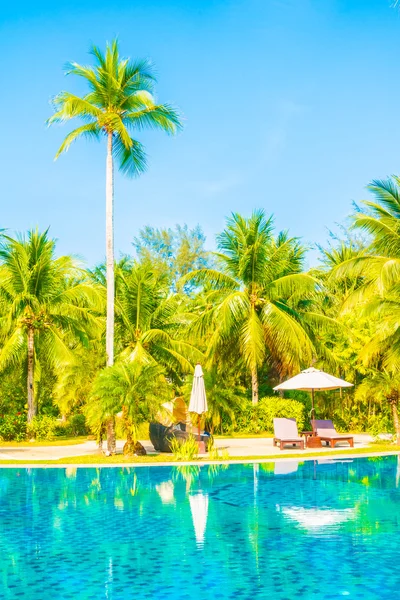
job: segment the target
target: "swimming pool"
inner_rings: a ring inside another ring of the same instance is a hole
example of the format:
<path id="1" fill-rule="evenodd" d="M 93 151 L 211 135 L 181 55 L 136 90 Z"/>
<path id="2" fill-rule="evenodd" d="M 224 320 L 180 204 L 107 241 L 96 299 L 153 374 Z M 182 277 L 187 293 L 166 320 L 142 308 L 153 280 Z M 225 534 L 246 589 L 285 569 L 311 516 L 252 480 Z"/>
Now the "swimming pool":
<path id="1" fill-rule="evenodd" d="M 219 599 L 331 600 L 342 599 L 386 600 L 400 597 L 400 574 L 397 564 L 400 553 L 400 459 L 394 457 L 340 461 L 246 465 L 178 467 L 31 469 L 0 469 L 0 599 L 54 600 L 63 599 L 95 600 L 156 599 L 166 600 Z"/>

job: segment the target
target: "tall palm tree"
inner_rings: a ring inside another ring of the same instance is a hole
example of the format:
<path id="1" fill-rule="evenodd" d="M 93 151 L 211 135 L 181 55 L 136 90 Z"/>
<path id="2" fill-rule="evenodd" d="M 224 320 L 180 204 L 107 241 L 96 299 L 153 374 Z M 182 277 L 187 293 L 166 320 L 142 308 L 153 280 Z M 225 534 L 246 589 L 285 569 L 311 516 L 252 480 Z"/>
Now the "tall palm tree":
<path id="1" fill-rule="evenodd" d="M 55 114 L 48 119 L 48 124 L 61 123 L 77 118 L 85 123 L 68 134 L 56 154 L 56 158 L 69 149 L 72 142 L 83 137 L 94 139 L 105 138 L 107 146 L 106 171 L 106 247 L 107 293 L 106 342 L 107 366 L 113 365 L 114 360 L 114 238 L 113 223 L 114 201 L 114 158 L 121 172 L 129 176 L 137 176 L 146 169 L 146 156 L 142 144 L 131 137 L 131 131 L 140 131 L 145 128 L 157 128 L 173 135 L 181 126 L 178 114 L 170 105 L 157 103 L 153 95 L 155 82 L 154 74 L 150 64 L 147 60 L 137 61 L 121 58 L 117 40 L 113 40 L 111 44 L 107 44 L 105 54 L 95 45 L 90 49 L 95 61 L 95 66 L 82 66 L 74 62 L 69 64 L 67 73 L 83 78 L 90 90 L 82 98 L 64 90 L 54 98 Z"/>
<path id="2" fill-rule="evenodd" d="M 85 280 L 84 272 L 77 268 L 70 256 L 55 257 L 55 241 L 48 238 L 47 232 L 29 231 L 28 236 L 15 239 L 3 235 L 0 241 L 0 369 L 27 360 L 27 388 L 28 422 L 32 420 L 36 413 L 35 390 L 35 368 L 40 369 L 41 358 L 54 368 L 59 369 L 74 360 L 73 349 L 77 342 L 87 344 L 90 338 L 101 333 L 101 324 L 96 314 L 103 306 L 102 295 L 95 285 Z"/>
<path id="3" fill-rule="evenodd" d="M 251 375 L 253 404 L 258 404 L 258 370 L 266 356 L 277 365 L 281 375 L 299 369 L 300 365 L 310 362 L 315 352 L 315 345 L 312 338 L 311 327 L 321 326 L 327 319 L 310 311 L 302 311 L 301 302 L 315 293 L 317 282 L 311 275 L 302 272 L 304 256 L 304 249 L 296 238 L 290 238 L 285 232 L 274 237 L 272 217 L 267 220 L 263 211 L 256 211 L 247 219 L 235 213 L 229 220 L 226 228 L 217 238 L 219 252 L 215 255 L 221 269 L 201 269 L 185 276 L 184 281 L 193 281 L 206 287 L 207 296 L 203 309 L 193 325 L 193 333 L 200 335 L 209 334 L 208 357 L 216 357 L 232 344 L 237 347 Z"/>

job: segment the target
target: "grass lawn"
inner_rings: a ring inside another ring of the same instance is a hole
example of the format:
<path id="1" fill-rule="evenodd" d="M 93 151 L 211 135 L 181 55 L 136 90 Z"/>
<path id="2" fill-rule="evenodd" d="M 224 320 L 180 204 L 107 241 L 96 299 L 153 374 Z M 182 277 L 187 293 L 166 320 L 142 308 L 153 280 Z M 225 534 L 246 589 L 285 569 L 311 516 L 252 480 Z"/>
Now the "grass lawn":
<path id="1" fill-rule="evenodd" d="M 0 448 L 9 448 L 30 447 L 32 448 L 40 446 L 64 446 L 77 445 L 85 442 L 92 438 L 88 438 L 88 436 L 65 437 L 61 436 L 49 441 L 32 441 L 34 442 L 26 441 L 19 442 L 13 441 L 0 441 Z"/>
<path id="2" fill-rule="evenodd" d="M 80 465 L 132 465 L 174 463 L 181 464 L 173 455 L 157 454 L 140 457 L 126 456 L 119 454 L 109 457 L 98 454 L 73 457 L 54 460 L 0 460 L 0 466 L 11 465 L 20 466 L 31 465 L 52 466 L 63 465 L 67 466 Z M 328 457 L 337 457 L 349 455 L 354 455 L 359 456 L 376 453 L 400 453 L 400 447 L 393 444 L 381 443 L 371 443 L 369 447 L 353 449 L 349 448 L 337 450 L 305 453 L 299 452 L 294 453 L 288 452 L 265 456 L 265 455 L 244 456 L 221 458 L 211 461 L 215 463 L 224 463 L 228 461 L 242 462 L 246 462 L 254 460 L 266 462 L 270 462 L 279 458 L 296 459 L 300 459 Z M 195 460 L 196 464 L 209 463 L 210 459 L 206 457 L 202 457 Z"/>

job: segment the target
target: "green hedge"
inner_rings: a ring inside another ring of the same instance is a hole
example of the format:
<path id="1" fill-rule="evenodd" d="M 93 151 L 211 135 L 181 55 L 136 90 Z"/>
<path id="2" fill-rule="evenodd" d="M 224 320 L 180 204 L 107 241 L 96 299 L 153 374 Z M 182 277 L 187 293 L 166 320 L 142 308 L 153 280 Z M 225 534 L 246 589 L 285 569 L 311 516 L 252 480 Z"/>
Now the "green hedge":
<path id="1" fill-rule="evenodd" d="M 279 397 L 267 397 L 260 400 L 257 406 L 254 406 L 250 403 L 237 415 L 235 431 L 246 433 L 259 433 L 265 431 L 273 433 L 273 418 L 295 418 L 300 432 L 304 428 L 306 417 L 304 404 L 296 400 L 286 399 Z"/>

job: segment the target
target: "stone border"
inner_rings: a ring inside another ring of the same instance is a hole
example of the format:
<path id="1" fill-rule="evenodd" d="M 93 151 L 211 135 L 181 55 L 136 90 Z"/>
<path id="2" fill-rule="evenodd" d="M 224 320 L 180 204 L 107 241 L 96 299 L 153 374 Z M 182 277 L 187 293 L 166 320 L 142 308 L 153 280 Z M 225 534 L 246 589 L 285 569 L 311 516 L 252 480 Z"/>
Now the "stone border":
<path id="1" fill-rule="evenodd" d="M 265 457 L 250 459 L 231 459 L 223 461 L 214 460 L 196 461 L 186 461 L 143 463 L 115 463 L 111 464 L 103 463 L 77 463 L 47 464 L 43 461 L 44 464 L 31 464 L 27 463 L 15 464 L 0 464 L 0 469 L 28 469 L 35 468 L 44 469 L 87 468 L 121 468 L 164 467 L 191 466 L 199 466 L 216 465 L 220 466 L 232 464 L 256 464 L 282 462 L 301 462 L 315 460 L 342 460 L 388 456 L 400 456 L 400 449 L 397 451 L 339 454 L 323 454 L 311 456 L 298 457 L 294 458 L 289 456 L 271 458 Z"/>

